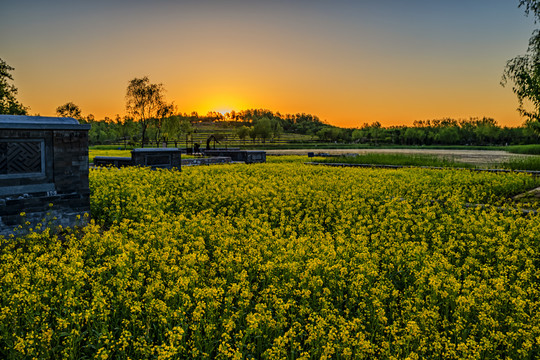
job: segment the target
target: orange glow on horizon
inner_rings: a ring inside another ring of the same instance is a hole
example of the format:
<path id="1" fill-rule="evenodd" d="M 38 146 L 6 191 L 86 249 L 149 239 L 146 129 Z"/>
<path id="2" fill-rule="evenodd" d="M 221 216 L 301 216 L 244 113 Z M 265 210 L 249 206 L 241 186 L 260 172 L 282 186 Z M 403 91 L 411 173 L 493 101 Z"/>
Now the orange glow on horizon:
<path id="1" fill-rule="evenodd" d="M 234 110 L 236 112 L 247 109 L 251 108 L 247 102 L 240 99 L 236 97 L 231 94 L 219 94 L 215 95 L 211 95 L 206 97 L 199 103 L 192 107 L 196 110 L 194 110 L 200 115 L 204 115 L 210 112 L 218 112 L 224 115 Z"/>
<path id="2" fill-rule="evenodd" d="M 176 104 L 178 112 L 190 114 L 196 111 L 201 117 L 210 112 L 218 112 L 224 115 L 233 111 L 238 112 L 250 109 L 264 109 L 284 115 L 289 114 L 308 113 L 331 125 L 350 128 L 358 128 L 367 123 L 380 122 L 383 127 L 398 126 L 411 126 L 415 120 L 428 120 L 448 118 L 458 119 L 468 119 L 472 117 L 490 117 L 495 119 L 499 125 L 512 127 L 521 126 L 524 122 L 515 108 L 517 102 L 511 92 L 505 94 L 501 88 L 499 99 L 492 107 L 446 104 L 434 101 L 416 105 L 407 104 L 408 99 L 401 102 L 399 98 L 390 106 L 386 102 L 373 100 L 369 106 L 361 103 L 357 106 L 352 98 L 349 104 L 341 99 L 314 99 L 310 101 L 309 97 L 296 102 L 289 100 L 291 98 L 279 99 L 272 99 L 273 94 L 260 92 L 257 98 L 251 98 L 242 91 L 226 93 L 216 93 L 211 91 L 206 95 L 202 90 L 192 94 L 168 91 L 165 99 Z M 91 114 L 99 121 L 106 117 L 115 118 L 117 114 L 123 117 L 125 112 L 124 88 L 104 89 L 100 94 L 82 90 L 76 96 L 68 97 L 62 95 L 47 97 L 44 93 L 30 101 L 26 99 L 26 87 L 17 83 L 19 87 L 19 100 L 25 105 L 30 106 L 30 115 L 55 116 L 55 108 L 70 101 L 80 106 L 84 117 Z M 266 97 L 272 101 L 263 101 Z M 486 113 L 484 109 L 492 109 Z"/>

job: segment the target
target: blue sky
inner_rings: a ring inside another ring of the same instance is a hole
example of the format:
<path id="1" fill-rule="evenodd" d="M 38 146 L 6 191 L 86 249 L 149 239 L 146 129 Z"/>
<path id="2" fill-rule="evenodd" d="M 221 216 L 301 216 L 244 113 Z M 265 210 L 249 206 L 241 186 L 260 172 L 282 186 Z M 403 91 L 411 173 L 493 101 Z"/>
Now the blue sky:
<path id="1" fill-rule="evenodd" d="M 16 68 L 14 74 L 20 100 L 34 112 L 52 116 L 56 107 L 68 101 L 77 103 L 85 114 L 93 113 L 97 118 L 124 113 L 125 88 L 130 79 L 147 75 L 154 82 L 164 83 L 168 97 L 184 112 L 226 109 L 265 108 L 285 113 L 308 112 L 337 125 L 356 127 L 366 122 L 380 121 L 384 125 L 409 124 L 416 120 L 450 117 L 491 116 L 504 125 L 519 125 L 523 121 L 516 112 L 517 102 L 510 88 L 502 88 L 499 83 L 506 60 L 526 51 L 528 39 L 535 27 L 533 19 L 526 17 L 515 1 L 502 0 L 454 1 L 347 1 L 132 1 L 2 1 L 0 16 L 0 57 Z"/>

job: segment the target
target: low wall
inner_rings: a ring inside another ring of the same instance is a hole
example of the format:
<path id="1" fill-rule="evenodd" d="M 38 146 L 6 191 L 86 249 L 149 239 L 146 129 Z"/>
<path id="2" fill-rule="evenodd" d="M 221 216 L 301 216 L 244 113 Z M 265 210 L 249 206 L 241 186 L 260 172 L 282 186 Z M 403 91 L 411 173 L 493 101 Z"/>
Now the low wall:
<path id="1" fill-rule="evenodd" d="M 231 163 L 231 158 L 229 157 L 208 157 L 206 158 L 197 158 L 183 159 L 182 161 L 182 165 L 185 166 L 208 165 L 219 164 Z"/>
<path id="2" fill-rule="evenodd" d="M 112 166 L 116 167 L 129 166 L 145 166 L 153 168 L 163 168 L 170 169 L 174 168 L 181 170 L 182 161 L 181 156 L 182 150 L 177 148 L 139 148 L 132 150 L 131 157 L 121 157 L 95 156 L 93 162 L 94 166 Z"/>
<path id="3" fill-rule="evenodd" d="M 266 163 L 266 152 L 257 150 L 249 150 L 227 149 L 208 149 L 204 151 L 204 155 L 209 156 L 218 156 L 231 157 L 232 161 L 236 161 L 248 163 Z"/>
<path id="4" fill-rule="evenodd" d="M 138 148 L 132 150 L 131 154 L 132 166 L 148 166 L 152 168 L 165 168 L 169 169 L 174 168 L 181 170 L 181 150 L 177 148 Z"/>
<path id="5" fill-rule="evenodd" d="M 99 156 L 95 156 L 93 160 L 94 167 L 95 166 L 113 166 L 115 167 L 130 166 L 132 165 L 132 161 L 131 157 L 119 157 Z"/>

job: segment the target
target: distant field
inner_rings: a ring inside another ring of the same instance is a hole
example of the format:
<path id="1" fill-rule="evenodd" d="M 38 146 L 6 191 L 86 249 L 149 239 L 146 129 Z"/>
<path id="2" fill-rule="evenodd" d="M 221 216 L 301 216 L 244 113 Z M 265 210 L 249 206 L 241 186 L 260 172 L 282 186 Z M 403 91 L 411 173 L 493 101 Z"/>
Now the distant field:
<path id="1" fill-rule="evenodd" d="M 472 161 L 463 155 L 442 155 L 412 154 L 388 153 L 368 153 L 370 152 L 351 156 L 344 156 L 315 158 L 311 161 L 316 161 L 326 163 L 368 164 L 379 165 L 427 166 L 436 167 L 451 167 L 468 168 L 472 167 L 481 168 L 487 167 L 517 170 L 525 170 L 540 171 L 540 156 L 519 156 L 509 157 L 503 160 L 486 155 L 485 160 L 478 156 L 474 157 Z"/>
<path id="2" fill-rule="evenodd" d="M 424 166 L 439 167 L 473 167 L 473 165 L 468 163 L 456 161 L 453 157 L 449 157 L 420 154 L 407 154 L 379 153 L 365 153 L 352 156 L 323 157 L 313 158 L 313 161 L 325 163 L 367 164 L 380 165 Z"/>
<path id="3" fill-rule="evenodd" d="M 307 149 L 267 150 L 267 154 L 274 155 L 302 155 L 306 156 L 310 151 L 315 154 L 322 153 L 333 155 L 356 154 L 393 154 L 411 156 L 434 156 L 452 162 L 470 164 L 476 166 L 501 166 L 505 163 L 520 159 L 534 158 L 532 155 L 515 154 L 499 150 L 474 150 L 452 149 L 434 149 L 426 148 L 422 149 L 412 148 L 400 148 L 380 149 L 376 148 L 366 149 L 313 149 Z"/>

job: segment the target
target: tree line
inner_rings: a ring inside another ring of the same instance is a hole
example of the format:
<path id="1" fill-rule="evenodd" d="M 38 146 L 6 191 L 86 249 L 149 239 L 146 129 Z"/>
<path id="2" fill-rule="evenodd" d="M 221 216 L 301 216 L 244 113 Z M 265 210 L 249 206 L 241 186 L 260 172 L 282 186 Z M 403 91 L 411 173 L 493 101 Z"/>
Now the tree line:
<path id="1" fill-rule="evenodd" d="M 250 109 L 239 112 L 243 114 L 257 114 L 245 118 L 240 116 L 234 120 L 217 118 L 210 114 L 201 116 L 192 114 L 180 113 L 163 118 L 159 121 L 155 120 L 148 122 L 145 134 L 145 143 L 160 146 L 165 143 L 188 147 L 192 135 L 201 129 L 197 124 L 213 123 L 244 142 L 260 142 L 275 141 L 285 133 L 292 133 L 310 136 L 311 141 L 316 142 L 347 144 L 364 144 L 376 146 L 387 145 L 409 145 L 413 146 L 432 145 L 459 145 L 480 146 L 495 145 L 499 146 L 538 143 L 540 137 L 534 128 L 525 124 L 519 127 L 501 127 L 491 118 L 450 119 L 452 118 L 415 121 L 412 126 L 396 126 L 384 127 L 378 122 L 364 125 L 358 128 L 339 128 L 317 120 L 317 118 L 308 114 L 283 115 L 260 109 Z M 89 135 L 91 145 L 117 143 L 122 143 L 126 146 L 141 146 L 143 129 L 141 123 L 128 116 L 97 120 L 91 115 L 84 117 L 76 117 L 81 121 L 92 125 Z M 214 135 L 220 140 L 224 137 L 217 131 Z M 61 117 L 74 115 L 59 113 Z"/>
<path id="2" fill-rule="evenodd" d="M 425 145 L 460 145 L 479 146 L 496 145 L 500 146 L 537 143 L 540 138 L 538 134 L 532 127 L 525 125 L 518 127 L 500 127 L 493 118 L 485 118 L 455 119 L 448 118 L 420 121 L 415 121 L 412 126 L 399 126 L 383 127 L 377 122 L 369 125 L 365 124 L 361 128 L 352 130 L 352 142 L 375 144 L 412 145 L 420 146 Z"/>

